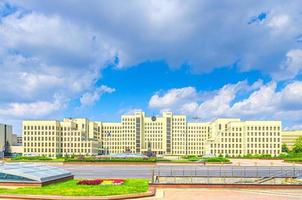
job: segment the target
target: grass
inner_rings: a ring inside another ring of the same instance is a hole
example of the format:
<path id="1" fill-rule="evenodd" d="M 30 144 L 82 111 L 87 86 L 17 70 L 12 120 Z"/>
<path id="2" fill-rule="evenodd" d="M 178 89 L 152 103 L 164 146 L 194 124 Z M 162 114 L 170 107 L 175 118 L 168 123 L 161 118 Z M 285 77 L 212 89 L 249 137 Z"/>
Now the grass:
<path id="1" fill-rule="evenodd" d="M 182 158 L 192 162 L 198 161 L 202 158 L 195 155 L 185 155 L 187 156 L 183 156 Z"/>
<path id="2" fill-rule="evenodd" d="M 302 153 L 288 152 L 290 153 L 280 155 L 280 157 L 283 157 L 281 158 L 285 160 L 283 161 L 290 162 L 302 162 Z"/>
<path id="3" fill-rule="evenodd" d="M 284 161 L 289 162 L 302 162 L 302 157 L 295 157 L 291 158 L 285 158 Z"/>
<path id="4" fill-rule="evenodd" d="M 125 183 L 121 185 L 77 185 L 78 180 L 70 180 L 65 182 L 53 184 L 41 187 L 28 187 L 13 189 L 6 189 L 0 188 L 0 194 L 19 194 L 42 195 L 48 195 L 71 196 L 107 196 L 116 195 L 129 194 L 146 192 L 148 189 L 148 180 L 144 179 L 126 179 Z"/>

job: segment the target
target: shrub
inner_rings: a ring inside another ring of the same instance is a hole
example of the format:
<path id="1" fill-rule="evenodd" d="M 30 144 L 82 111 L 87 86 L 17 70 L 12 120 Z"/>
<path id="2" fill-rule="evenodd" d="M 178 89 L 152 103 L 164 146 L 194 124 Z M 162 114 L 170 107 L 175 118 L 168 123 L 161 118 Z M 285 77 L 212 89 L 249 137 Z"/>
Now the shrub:
<path id="1" fill-rule="evenodd" d="M 257 155 L 259 159 L 260 158 L 272 158 L 272 155 L 270 154 L 260 154 L 262 155 Z"/>
<path id="2" fill-rule="evenodd" d="M 211 158 L 205 158 L 205 160 L 204 158 L 205 162 L 229 162 L 231 161 L 227 158 L 223 157 L 213 157 Z"/>
<path id="3" fill-rule="evenodd" d="M 285 144 L 282 144 L 282 152 L 288 153 L 289 152 L 289 148 L 288 148 L 287 144 L 283 143 Z"/>
<path id="4" fill-rule="evenodd" d="M 193 157 L 188 159 L 190 161 L 196 161 L 201 160 L 197 157 Z"/>
<path id="5" fill-rule="evenodd" d="M 239 156 L 234 157 L 236 158 L 240 158 L 255 159 L 265 159 L 272 158 L 272 155 L 270 154 L 254 154 L 256 155 L 249 154 L 245 154 L 247 155 Z"/>
<path id="6" fill-rule="evenodd" d="M 296 139 L 293 150 L 295 153 L 302 153 L 302 136 L 300 136 L 300 137 Z"/>
<path id="7" fill-rule="evenodd" d="M 196 161 L 200 160 L 200 157 L 199 157 L 195 155 L 185 155 L 187 156 L 183 156 L 182 158 L 190 161 Z"/>

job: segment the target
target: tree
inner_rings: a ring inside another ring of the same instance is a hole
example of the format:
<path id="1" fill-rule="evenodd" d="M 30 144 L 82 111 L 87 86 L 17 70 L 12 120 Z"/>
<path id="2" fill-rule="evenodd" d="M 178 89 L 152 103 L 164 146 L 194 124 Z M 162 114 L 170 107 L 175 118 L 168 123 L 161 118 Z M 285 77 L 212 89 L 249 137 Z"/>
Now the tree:
<path id="1" fill-rule="evenodd" d="M 298 153 L 302 152 L 302 136 L 300 136 L 296 141 L 294 145 L 293 151 L 296 153 Z"/>
<path id="2" fill-rule="evenodd" d="M 288 148 L 287 144 L 283 143 L 285 144 L 282 144 L 282 152 L 284 152 L 288 153 L 289 152 L 289 148 Z"/>

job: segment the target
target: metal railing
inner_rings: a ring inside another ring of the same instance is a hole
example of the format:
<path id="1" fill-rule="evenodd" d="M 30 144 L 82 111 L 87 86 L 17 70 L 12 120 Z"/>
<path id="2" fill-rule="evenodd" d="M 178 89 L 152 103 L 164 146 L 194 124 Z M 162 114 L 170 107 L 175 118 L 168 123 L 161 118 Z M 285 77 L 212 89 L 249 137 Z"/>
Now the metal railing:
<path id="1" fill-rule="evenodd" d="M 158 167 L 153 169 L 152 176 L 152 182 L 156 181 L 159 177 L 187 177 L 191 178 L 195 177 L 214 178 L 255 178 L 259 179 L 272 178 L 293 178 L 302 177 L 302 168 L 293 166 L 294 167 L 282 166 L 283 167 L 277 166 L 238 166 L 200 166 L 195 168 L 191 167 L 190 169 L 184 167 L 182 169 L 179 167 L 175 168 L 171 167 L 172 168 L 166 168 L 168 167 L 162 168 Z"/>

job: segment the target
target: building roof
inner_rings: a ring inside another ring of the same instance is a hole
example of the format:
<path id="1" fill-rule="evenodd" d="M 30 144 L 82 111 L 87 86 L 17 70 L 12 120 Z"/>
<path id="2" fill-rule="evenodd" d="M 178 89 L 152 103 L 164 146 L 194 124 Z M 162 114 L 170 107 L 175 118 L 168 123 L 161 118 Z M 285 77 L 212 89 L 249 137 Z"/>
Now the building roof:
<path id="1" fill-rule="evenodd" d="M 71 173 L 65 170 L 58 168 L 50 166 L 40 164 L 24 163 L 0 163 L 0 182 L 12 181 L 19 182 L 34 182 L 41 183 L 50 181 L 63 178 L 68 177 L 72 175 Z"/>

